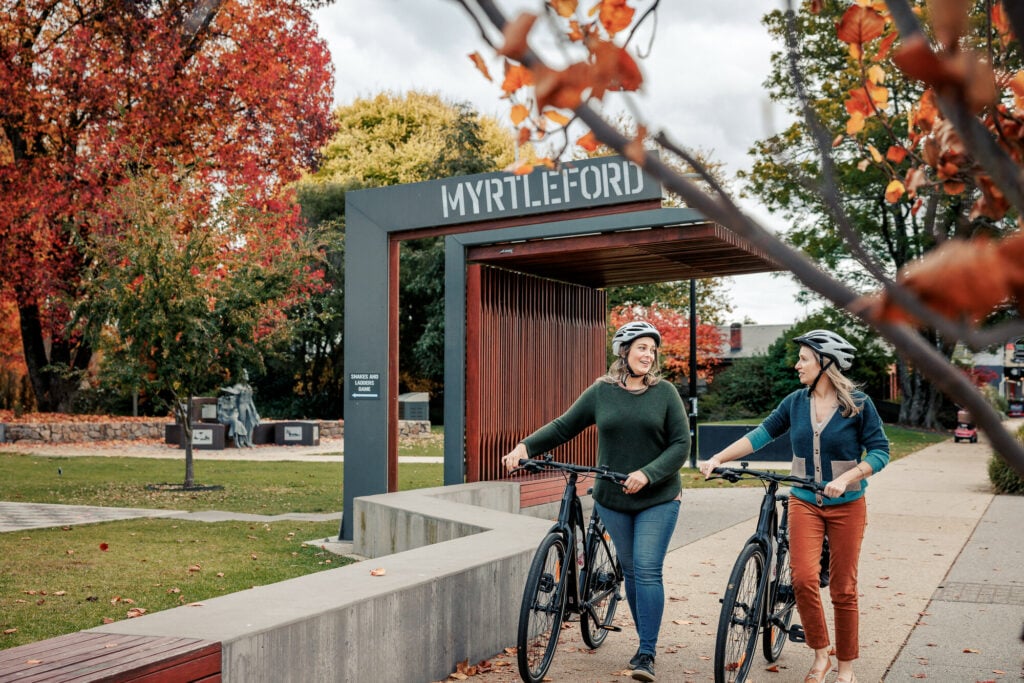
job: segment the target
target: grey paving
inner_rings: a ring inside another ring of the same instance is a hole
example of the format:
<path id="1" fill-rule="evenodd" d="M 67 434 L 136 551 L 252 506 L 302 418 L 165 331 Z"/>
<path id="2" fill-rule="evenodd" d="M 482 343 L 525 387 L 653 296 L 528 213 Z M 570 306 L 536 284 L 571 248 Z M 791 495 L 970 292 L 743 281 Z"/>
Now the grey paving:
<path id="1" fill-rule="evenodd" d="M 163 517 L 176 511 L 143 509 L 26 503 L 0 502 L 0 532 L 9 532 L 40 528 L 69 526 L 145 517 Z"/>

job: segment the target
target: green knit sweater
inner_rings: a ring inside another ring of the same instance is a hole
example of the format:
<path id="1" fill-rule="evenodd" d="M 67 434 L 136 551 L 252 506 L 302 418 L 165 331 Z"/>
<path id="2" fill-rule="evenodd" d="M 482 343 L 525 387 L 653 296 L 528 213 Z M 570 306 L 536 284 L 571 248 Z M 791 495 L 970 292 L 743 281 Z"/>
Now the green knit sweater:
<path id="1" fill-rule="evenodd" d="M 689 454 L 690 444 L 689 426 L 681 398 L 673 385 L 663 380 L 638 395 L 614 384 L 598 380 L 582 393 L 564 414 L 537 430 L 523 441 L 532 458 L 570 440 L 589 426 L 596 424 L 598 432 L 597 463 L 624 475 L 640 469 L 651 482 L 637 493 L 627 496 L 620 486 L 610 481 L 596 480 L 594 486 L 594 499 L 610 509 L 626 512 L 634 512 L 674 499 L 681 491 L 680 470 Z"/>

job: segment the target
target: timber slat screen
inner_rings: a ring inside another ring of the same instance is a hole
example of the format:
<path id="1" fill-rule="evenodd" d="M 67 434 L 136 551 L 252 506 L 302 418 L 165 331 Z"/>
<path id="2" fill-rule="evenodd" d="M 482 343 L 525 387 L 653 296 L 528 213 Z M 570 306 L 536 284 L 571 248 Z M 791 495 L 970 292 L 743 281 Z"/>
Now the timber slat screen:
<path id="1" fill-rule="evenodd" d="M 466 442 L 468 481 L 500 480 L 507 477 L 499 459 L 532 431 L 564 412 L 586 387 L 606 371 L 607 332 L 605 291 L 549 280 L 488 266 L 472 265 L 467 267 Z M 559 499 L 563 484 L 562 477 L 535 475 L 521 478 L 523 506 Z M 554 452 L 558 460 L 593 465 L 596 455 L 597 431 L 592 427 Z"/>

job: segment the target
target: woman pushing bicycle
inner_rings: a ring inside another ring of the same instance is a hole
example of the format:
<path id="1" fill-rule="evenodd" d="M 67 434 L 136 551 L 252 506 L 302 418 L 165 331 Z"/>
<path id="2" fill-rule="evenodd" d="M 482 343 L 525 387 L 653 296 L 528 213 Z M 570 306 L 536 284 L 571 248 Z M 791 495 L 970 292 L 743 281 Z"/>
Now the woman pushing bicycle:
<path id="1" fill-rule="evenodd" d="M 817 329 L 793 339 L 800 347 L 796 369 L 801 383 L 807 386 L 788 395 L 760 426 L 699 465 L 706 478 L 724 463 L 750 454 L 788 431 L 793 449 L 792 474 L 826 484 L 821 494 L 798 488 L 792 488 L 789 509 L 790 541 L 793 587 L 807 643 L 816 653 L 804 683 L 823 683 L 832 667 L 829 651 L 829 636 L 819 590 L 820 557 L 823 539 L 827 536 L 830 548 L 829 586 L 833 604 L 838 675 L 835 683 L 856 683 L 852 662 L 859 657 L 857 569 L 866 520 L 865 480 L 889 462 L 889 443 L 876 409 L 869 397 L 856 389 L 856 385 L 841 373 L 851 367 L 856 349 L 835 332 Z"/>
<path id="2" fill-rule="evenodd" d="M 690 444 L 689 425 L 680 396 L 673 385 L 661 381 L 657 355 L 662 336 L 652 324 L 637 321 L 622 325 L 613 336 L 612 351 L 616 358 L 606 373 L 585 390 L 565 413 L 527 437 L 502 459 L 509 473 L 519 466 L 520 459 L 535 456 L 565 443 L 591 425 L 598 426 L 597 464 L 629 475 L 623 485 L 600 479 L 594 482 L 593 500 L 614 544 L 623 570 L 627 599 L 639 638 L 639 648 L 629 664 L 634 680 L 655 681 L 654 664 L 665 601 L 662 570 L 669 543 L 678 519 L 681 489 L 680 470 L 688 456 Z"/>

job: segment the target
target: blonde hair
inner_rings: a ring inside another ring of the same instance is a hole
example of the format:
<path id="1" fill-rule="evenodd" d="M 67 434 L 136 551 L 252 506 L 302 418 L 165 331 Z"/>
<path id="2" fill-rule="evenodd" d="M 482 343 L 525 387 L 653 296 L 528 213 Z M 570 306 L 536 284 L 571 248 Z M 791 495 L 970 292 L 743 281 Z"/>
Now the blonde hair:
<path id="1" fill-rule="evenodd" d="M 853 397 L 853 392 L 859 389 L 858 383 L 843 375 L 836 362 L 831 362 L 824 372 L 835 389 L 842 416 L 847 418 L 858 414 L 862 411 L 863 400 L 859 402 Z"/>
<path id="2" fill-rule="evenodd" d="M 620 354 L 611 364 L 606 374 L 600 378 L 603 382 L 626 386 L 626 381 L 630 376 L 630 371 L 626 359 L 634 340 L 620 346 Z M 650 369 L 642 378 L 644 387 L 637 392 L 644 392 L 648 386 L 652 386 L 661 381 L 660 360 L 660 351 L 656 345 L 655 350 L 655 358 Z"/>

